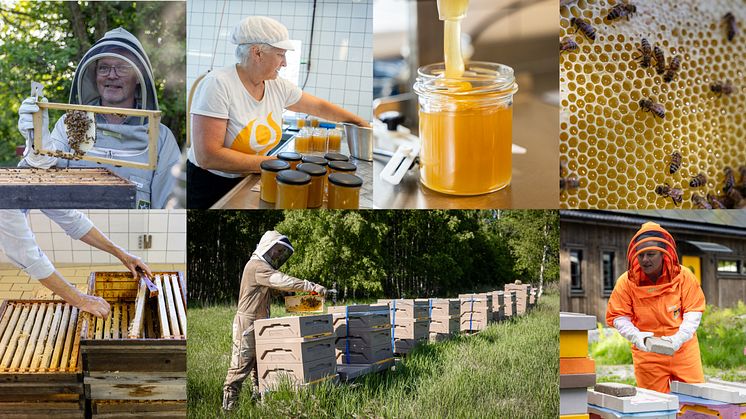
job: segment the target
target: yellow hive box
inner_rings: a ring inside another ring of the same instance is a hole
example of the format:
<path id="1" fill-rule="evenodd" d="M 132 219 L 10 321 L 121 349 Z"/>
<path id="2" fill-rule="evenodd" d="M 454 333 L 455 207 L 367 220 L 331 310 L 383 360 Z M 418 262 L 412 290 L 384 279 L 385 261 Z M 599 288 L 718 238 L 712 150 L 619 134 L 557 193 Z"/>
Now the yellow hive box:
<path id="1" fill-rule="evenodd" d="M 588 419 L 590 415 L 586 414 L 577 414 L 575 415 L 560 415 L 560 418 L 563 419 Z"/>
<path id="2" fill-rule="evenodd" d="M 585 358 L 588 354 L 588 342 L 587 331 L 583 330 L 578 331 L 560 331 L 560 358 Z"/>

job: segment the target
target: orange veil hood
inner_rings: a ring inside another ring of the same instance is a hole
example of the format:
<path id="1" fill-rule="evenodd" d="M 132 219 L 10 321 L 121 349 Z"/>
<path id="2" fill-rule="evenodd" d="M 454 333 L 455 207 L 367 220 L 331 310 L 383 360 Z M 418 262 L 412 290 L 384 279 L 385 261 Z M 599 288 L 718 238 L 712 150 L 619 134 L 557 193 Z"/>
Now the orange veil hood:
<path id="1" fill-rule="evenodd" d="M 676 244 L 670 233 L 658 224 L 653 222 L 646 222 L 642 226 L 630 241 L 627 252 L 628 270 L 628 279 L 639 286 L 641 280 L 645 276 L 641 270 L 637 257 L 641 253 L 651 250 L 657 250 L 663 253 L 663 274 L 667 273 L 670 281 L 677 277 L 681 271 L 681 267 L 679 261 L 676 249 Z M 642 243 L 647 245 L 638 250 L 638 248 Z"/>

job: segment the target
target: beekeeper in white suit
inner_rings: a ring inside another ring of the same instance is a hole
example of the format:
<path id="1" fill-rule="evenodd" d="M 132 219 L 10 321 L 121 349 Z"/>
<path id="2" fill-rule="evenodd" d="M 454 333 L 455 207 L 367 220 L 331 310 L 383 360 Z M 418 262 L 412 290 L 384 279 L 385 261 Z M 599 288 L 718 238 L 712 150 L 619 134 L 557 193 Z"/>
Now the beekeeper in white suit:
<path id="1" fill-rule="evenodd" d="M 243 382 L 252 375 L 252 388 L 257 385 L 254 328 L 254 320 L 270 318 L 270 289 L 289 291 L 312 291 L 322 295 L 326 295 L 326 288 L 320 285 L 284 274 L 278 270 L 290 257 L 294 250 L 288 238 L 276 231 L 268 231 L 263 236 L 244 268 L 241 282 L 237 313 L 234 319 L 232 331 L 233 341 L 231 362 L 224 385 L 223 409 L 229 411 L 235 408 Z"/>
<path id="2" fill-rule="evenodd" d="M 102 298 L 82 293 L 74 286 L 64 279 L 37 244 L 26 217 L 27 211 L 19 210 L 0 210 L 0 248 L 10 260 L 32 278 L 73 306 L 99 317 L 106 317 L 110 310 L 109 304 Z M 131 254 L 111 241 L 81 212 L 74 210 L 40 210 L 48 217 L 62 228 L 68 236 L 106 252 L 118 258 L 125 267 L 133 273 L 133 277 L 138 277 L 137 267 L 152 276 L 150 268 L 138 257 Z"/>
<path id="3" fill-rule="evenodd" d="M 150 62 L 139 40 L 123 28 L 118 28 L 108 32 L 90 48 L 76 68 L 71 89 L 69 103 L 111 107 L 154 110 L 159 110 L 154 79 Z M 178 163 L 180 154 L 177 142 L 168 127 L 160 123 L 157 156 L 157 165 L 155 171 L 116 166 L 80 160 L 76 161 L 35 154 L 33 148 L 33 114 L 39 110 L 36 97 L 25 98 L 19 109 L 18 129 L 26 139 L 26 151 L 20 165 L 40 168 L 61 167 L 104 167 L 137 185 L 136 201 L 137 209 L 164 208 L 176 181 L 170 169 Z M 110 114 L 96 114 L 96 142 L 87 155 L 141 163 L 148 163 L 149 125 L 147 118 Z M 45 150 L 71 152 L 64 123 L 64 116 L 57 121 L 52 132 L 49 131 L 49 117 L 46 108 L 42 113 L 42 142 Z"/>

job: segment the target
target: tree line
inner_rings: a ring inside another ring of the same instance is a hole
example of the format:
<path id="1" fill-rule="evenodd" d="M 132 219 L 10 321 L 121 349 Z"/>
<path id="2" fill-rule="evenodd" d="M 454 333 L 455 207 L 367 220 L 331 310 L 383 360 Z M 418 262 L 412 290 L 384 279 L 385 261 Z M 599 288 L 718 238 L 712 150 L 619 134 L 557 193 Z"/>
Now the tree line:
<path id="1" fill-rule="evenodd" d="M 348 211 L 297 210 L 283 211 L 188 211 L 188 300 L 191 305 L 236 303 L 243 269 L 264 232 L 274 229 L 289 237 L 295 249 L 295 255 L 280 269 L 289 275 L 319 283 L 329 288 L 336 283 L 339 299 L 388 297 L 401 298 L 453 297 L 460 293 L 492 290 L 518 279 L 536 284 L 557 281 L 559 273 L 558 260 L 559 236 L 558 212 L 538 210 L 479 210 L 467 211 L 445 210 L 370 210 Z"/>

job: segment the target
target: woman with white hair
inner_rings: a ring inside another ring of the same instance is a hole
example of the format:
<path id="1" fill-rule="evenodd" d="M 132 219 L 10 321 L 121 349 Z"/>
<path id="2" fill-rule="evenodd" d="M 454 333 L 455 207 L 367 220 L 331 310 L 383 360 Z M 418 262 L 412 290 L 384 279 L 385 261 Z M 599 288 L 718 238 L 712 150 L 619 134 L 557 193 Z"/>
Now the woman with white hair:
<path id="1" fill-rule="evenodd" d="M 188 153 L 187 181 L 189 189 L 187 199 L 189 208 L 208 208 L 238 183 L 248 173 L 258 173 L 261 161 L 272 158 L 266 155 L 279 143 L 282 133 L 282 114 L 284 109 L 317 116 L 326 120 L 348 122 L 367 127 L 367 121 L 327 101 L 306 93 L 290 82 L 278 77 L 279 70 L 286 65 L 285 52 L 294 49 L 286 27 L 274 19 L 260 16 L 252 16 L 244 19 L 233 29 L 230 39 L 236 46 L 237 64 L 210 72 L 198 86 L 191 109 L 193 143 Z"/>

